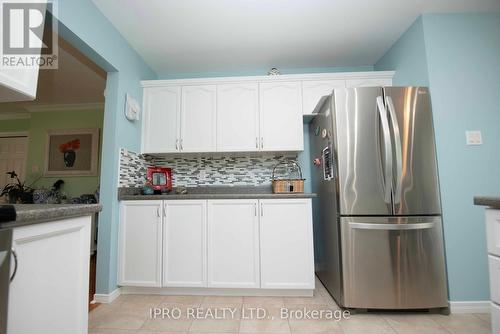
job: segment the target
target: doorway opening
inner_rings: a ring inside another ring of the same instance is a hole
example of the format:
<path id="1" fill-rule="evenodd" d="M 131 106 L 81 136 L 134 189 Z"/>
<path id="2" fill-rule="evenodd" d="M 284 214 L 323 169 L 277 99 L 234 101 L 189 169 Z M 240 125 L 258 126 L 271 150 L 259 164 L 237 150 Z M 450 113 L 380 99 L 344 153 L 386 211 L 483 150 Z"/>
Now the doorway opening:
<path id="1" fill-rule="evenodd" d="M 79 204 L 99 202 L 100 188 L 100 165 L 102 154 L 102 143 L 107 72 L 60 36 L 56 36 L 59 46 L 58 69 L 40 70 L 38 79 L 36 99 L 32 101 L 12 102 L 0 103 L 0 191 L 5 192 L 0 198 L 0 202 L 46 204 L 66 203 Z M 90 253 L 89 301 L 93 300 L 96 288 L 97 239 L 99 223 L 97 214 L 93 220 Z M 17 179 L 25 185 L 21 195 L 15 191 L 9 191 L 10 187 L 18 183 Z"/>

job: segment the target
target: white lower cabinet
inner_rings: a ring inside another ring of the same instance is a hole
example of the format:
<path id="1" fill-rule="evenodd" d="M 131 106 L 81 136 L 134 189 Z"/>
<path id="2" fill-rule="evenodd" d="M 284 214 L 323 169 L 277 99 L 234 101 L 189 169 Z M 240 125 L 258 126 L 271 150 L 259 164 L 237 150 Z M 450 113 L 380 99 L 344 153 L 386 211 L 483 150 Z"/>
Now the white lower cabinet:
<path id="1" fill-rule="evenodd" d="M 163 237 L 163 286 L 168 287 L 207 287 L 207 275 L 206 268 L 207 264 L 206 247 L 206 232 L 207 228 L 206 219 L 206 214 L 207 200 L 174 200 L 172 201 L 166 201 L 164 206 L 165 214 Z"/>
<path id="2" fill-rule="evenodd" d="M 259 265 L 259 233 L 258 200 L 212 200 L 208 201 L 208 287 L 256 288 L 260 288 Z"/>
<path id="3" fill-rule="evenodd" d="M 261 288 L 304 289 L 314 289 L 314 275 L 313 242 L 312 231 L 312 214 L 311 199 L 268 199 L 260 201 L 260 241 L 261 263 Z"/>
<path id="4" fill-rule="evenodd" d="M 162 201 L 152 200 L 150 201 L 131 201 L 123 202 L 121 206 L 120 219 L 119 270 L 118 279 L 119 285 L 128 286 L 161 287 L 161 281 L 162 219 Z"/>
<path id="5" fill-rule="evenodd" d="M 314 272 L 311 199 L 269 199 L 264 200 L 250 199 L 229 199 L 227 200 L 201 200 L 125 201 L 121 203 L 120 234 L 120 285 L 125 286 L 207 288 L 254 288 L 277 289 L 314 289 Z"/>
<path id="6" fill-rule="evenodd" d="M 80 217 L 14 228 L 13 233 L 13 248 L 17 254 L 18 263 L 16 275 L 10 285 L 7 328 L 8 333 L 27 334 L 31 333 L 44 334 L 65 333 L 86 334 L 88 325 L 88 303 L 90 244 L 91 216 Z"/>

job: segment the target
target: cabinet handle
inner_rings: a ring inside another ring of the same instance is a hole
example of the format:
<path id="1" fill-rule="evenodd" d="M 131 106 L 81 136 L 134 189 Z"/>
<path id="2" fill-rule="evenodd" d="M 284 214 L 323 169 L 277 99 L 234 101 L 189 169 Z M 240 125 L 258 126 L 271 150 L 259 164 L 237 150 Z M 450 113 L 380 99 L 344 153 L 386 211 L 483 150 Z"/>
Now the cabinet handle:
<path id="1" fill-rule="evenodd" d="M 16 275 L 18 267 L 18 259 L 16 251 L 12 248 L 11 251 L 11 253 L 14 259 L 14 269 L 12 274 L 10 278 L 10 282 L 12 282 L 14 279 Z"/>
<path id="2" fill-rule="evenodd" d="M 257 204 L 254 204 L 254 214 L 256 218 L 257 216 Z"/>
<path id="3" fill-rule="evenodd" d="M 261 148 L 262 150 L 264 148 L 263 137 L 261 137 L 261 146 L 260 144 Z"/>
<path id="4" fill-rule="evenodd" d="M 156 212 L 157 214 L 158 219 L 160 216 L 160 209 L 158 206 Z"/>
<path id="5" fill-rule="evenodd" d="M 179 139 L 176 139 L 175 147 L 177 151 L 178 149 L 179 151 Z"/>
<path id="6" fill-rule="evenodd" d="M 163 206 L 163 217 L 165 217 L 166 219 L 166 215 L 167 207 L 166 202 Z"/>
<path id="7" fill-rule="evenodd" d="M 258 149 L 259 147 L 259 140 L 257 136 L 255 139 L 256 148 Z"/>
<path id="8" fill-rule="evenodd" d="M 183 139 L 180 139 L 180 149 L 182 152 L 183 148 Z"/>
<path id="9" fill-rule="evenodd" d="M 262 218 L 263 216 L 263 205 L 261 202 L 261 206 L 260 204 L 261 208 L 261 211 L 260 209 L 261 215 Z"/>

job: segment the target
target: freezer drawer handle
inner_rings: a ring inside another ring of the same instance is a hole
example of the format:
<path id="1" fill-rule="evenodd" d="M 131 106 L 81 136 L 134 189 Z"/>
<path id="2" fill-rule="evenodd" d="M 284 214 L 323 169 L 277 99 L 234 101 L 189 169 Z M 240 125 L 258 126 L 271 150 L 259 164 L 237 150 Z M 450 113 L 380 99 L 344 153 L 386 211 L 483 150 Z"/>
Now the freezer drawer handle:
<path id="1" fill-rule="evenodd" d="M 430 229 L 434 227 L 436 223 L 430 222 L 428 223 L 424 223 L 402 224 L 388 224 L 366 223 L 349 223 L 349 227 L 355 229 L 378 230 L 413 230 Z"/>

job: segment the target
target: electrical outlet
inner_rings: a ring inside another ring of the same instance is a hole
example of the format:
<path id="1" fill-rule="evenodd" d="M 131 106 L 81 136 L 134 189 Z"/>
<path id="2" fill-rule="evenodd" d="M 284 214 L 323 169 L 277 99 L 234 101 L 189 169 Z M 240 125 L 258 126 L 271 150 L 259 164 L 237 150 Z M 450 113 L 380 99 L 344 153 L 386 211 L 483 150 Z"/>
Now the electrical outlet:
<path id="1" fill-rule="evenodd" d="M 481 131 L 478 131 L 474 130 L 476 131 L 466 131 L 466 145 L 482 145 L 482 136 Z"/>

